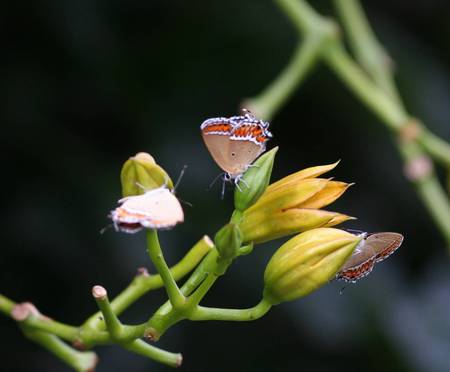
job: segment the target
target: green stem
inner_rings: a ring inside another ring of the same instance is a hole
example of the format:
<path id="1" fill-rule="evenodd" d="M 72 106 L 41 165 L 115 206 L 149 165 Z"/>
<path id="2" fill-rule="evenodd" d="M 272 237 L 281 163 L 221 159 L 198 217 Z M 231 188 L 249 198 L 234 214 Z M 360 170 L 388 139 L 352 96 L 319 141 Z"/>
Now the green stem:
<path id="1" fill-rule="evenodd" d="M 163 281 L 169 300 L 174 308 L 179 308 L 183 307 L 186 301 L 185 297 L 180 290 L 164 258 L 159 242 L 158 236 L 156 230 L 147 230 L 147 251 L 151 259 Z"/>
<path id="2" fill-rule="evenodd" d="M 0 294 L 0 312 L 1 312 L 5 315 L 10 316 L 10 314 L 12 310 L 15 305 L 15 302 L 14 302 L 5 296 Z"/>
<path id="3" fill-rule="evenodd" d="M 264 89 L 264 91 L 257 96 L 247 100 L 242 105 L 250 110 L 257 116 L 265 119 L 269 121 L 292 94 L 296 88 L 306 76 L 317 59 L 319 55 L 321 48 L 324 39 L 313 34 L 306 38 L 304 42 L 298 45 L 290 62 L 275 80 Z"/>
<path id="4" fill-rule="evenodd" d="M 78 328 L 73 326 L 67 325 L 51 319 L 44 316 L 36 316 L 32 315 L 22 322 L 24 324 L 29 328 L 31 328 L 53 334 L 67 341 L 74 342 L 78 337 Z"/>
<path id="5" fill-rule="evenodd" d="M 398 96 L 391 72 L 386 63 L 379 63 L 387 56 L 379 45 L 366 19 L 362 9 L 356 0 L 336 0 L 354 44 L 365 64 L 366 68 L 374 78 L 377 86 L 369 80 L 347 53 L 340 42 L 330 46 L 325 55 L 326 60 L 330 66 L 346 85 L 376 113 L 387 126 L 396 131 L 407 125 L 409 118 L 401 102 L 400 98 L 396 99 L 391 98 Z M 418 193 L 445 239 L 450 251 L 450 202 L 432 170 L 428 174 L 415 181 Z M 419 157 L 425 156 L 421 148 L 414 143 L 406 143 L 399 140 L 398 149 L 407 163 L 413 161 Z M 433 137 L 430 133 L 423 129 L 418 133 L 419 143 L 422 136 L 426 135 L 425 143 L 434 151 L 438 149 L 445 150 L 446 143 L 442 140 L 434 141 L 437 137 Z M 447 161 L 450 161 L 450 153 L 443 153 L 439 151 L 443 159 L 448 155 Z"/>
<path id="6" fill-rule="evenodd" d="M 99 286 L 95 286 L 92 291 L 96 302 L 102 314 L 108 331 L 113 341 L 117 342 L 123 340 L 123 326 L 111 307 L 106 291 L 103 287 Z"/>
<path id="7" fill-rule="evenodd" d="M 146 323 L 135 326 L 128 326 L 134 328 L 134 330 L 136 337 L 141 337 L 146 334 L 154 339 L 158 339 L 160 335 L 158 330 L 165 330 L 167 327 L 180 319 L 174 315 L 174 310 L 169 300 L 158 309 Z M 180 289 L 184 296 L 188 296 L 203 282 L 208 275 L 209 269 L 214 266 L 216 261 L 218 258 L 218 253 L 216 249 L 210 250 L 210 252 L 197 267 L 188 279 Z"/>
<path id="8" fill-rule="evenodd" d="M 335 5 L 339 12 L 343 21 L 344 26 L 347 30 L 351 44 L 357 59 L 380 88 L 390 95 L 396 105 L 406 113 L 404 106 L 393 77 L 392 62 L 389 56 L 381 44 L 377 39 L 373 31 L 361 5 L 358 0 L 334 0 Z M 417 140 L 428 153 L 436 160 L 446 167 L 450 167 L 450 145 L 445 141 L 433 134 L 424 127 L 420 133 L 419 131 Z"/>
<path id="9" fill-rule="evenodd" d="M 155 340 L 159 339 L 164 332 L 170 327 L 182 320 L 188 318 L 218 278 L 220 276 L 224 274 L 228 266 L 232 263 L 232 259 L 224 260 L 219 257 L 217 250 L 213 249 L 197 268 L 185 284 L 181 289 L 184 295 L 189 296 L 183 308 L 176 309 L 167 302 L 160 307 L 147 322 L 144 330 L 141 325 L 135 327 L 136 332 L 143 331 L 145 335 Z"/>
<path id="10" fill-rule="evenodd" d="M 186 296 L 191 295 L 194 290 L 204 281 L 210 271 L 208 271 L 212 268 L 214 268 L 219 257 L 217 250 L 213 249 L 198 266 L 189 278 L 184 284 L 181 288 L 182 293 Z"/>
<path id="11" fill-rule="evenodd" d="M 322 47 L 322 56 L 331 68 L 343 82 L 358 97 L 375 113 L 388 128 L 397 133 L 410 122 L 410 118 L 404 108 L 397 92 L 387 60 L 387 55 L 377 41 L 363 12 L 356 0 L 335 0 L 336 5 L 340 11 L 356 53 L 367 73 L 349 56 L 340 40 L 336 38 L 332 39 Z M 450 250 L 450 225 L 445 217 L 450 215 L 450 203 L 436 179 L 434 173 L 430 172 L 427 180 L 422 179 L 415 183 L 419 194 L 434 220 L 446 239 Z M 326 22 L 326 18 L 320 15 L 303 0 L 276 0 L 300 32 L 308 35 Z M 435 158 L 447 166 L 450 162 L 450 146 L 444 141 L 424 130 L 418 134 L 417 142 Z M 408 145 L 399 142 L 399 149 L 407 163 L 415 159 L 403 148 Z M 416 155 L 423 155 L 419 148 Z"/>
<path id="12" fill-rule="evenodd" d="M 234 259 L 223 259 L 219 256 L 212 267 L 208 268 L 208 273 L 205 279 L 193 293 L 189 298 L 189 303 L 192 308 L 200 303 L 201 301 L 208 292 L 218 278 L 223 275 L 231 264 Z"/>
<path id="13" fill-rule="evenodd" d="M 434 220 L 437 226 L 446 240 L 450 250 L 450 212 L 448 196 L 447 195 L 441 186 L 436 176 L 430 169 L 429 172 L 425 172 L 424 176 L 412 181 L 416 188 L 418 193 Z M 419 159 L 424 156 L 422 148 L 417 143 L 411 142 L 413 143 L 399 143 L 399 149 L 406 162 L 414 161 L 414 159 Z"/>
<path id="14" fill-rule="evenodd" d="M 418 137 L 418 141 L 427 152 L 437 161 L 447 168 L 450 168 L 450 147 L 449 143 L 440 138 L 429 131 L 425 128 L 423 128 L 422 131 Z"/>
<path id="15" fill-rule="evenodd" d="M 189 319 L 196 321 L 212 320 L 229 321 L 250 321 L 258 319 L 265 315 L 270 309 L 272 305 L 268 302 L 263 299 L 262 301 L 255 306 L 251 308 L 245 309 L 231 309 L 211 308 L 198 306 L 196 310 L 190 315 Z"/>
<path id="16" fill-rule="evenodd" d="M 275 0 L 279 7 L 283 10 L 286 15 L 291 21 L 293 25 L 297 28 L 300 33 L 307 33 L 312 29 L 318 27 L 316 26 L 324 21 L 307 2 L 299 0 Z"/>
<path id="17" fill-rule="evenodd" d="M 403 103 L 399 94 L 393 78 L 392 70 L 393 64 L 391 59 L 383 47 L 378 41 L 359 2 L 355 0 L 334 0 L 334 3 L 343 21 L 343 24 L 346 29 L 353 50 L 359 63 L 364 67 L 366 71 L 383 90 L 391 96 L 397 106 L 403 108 Z"/>
<path id="18" fill-rule="evenodd" d="M 120 315 L 124 311 L 132 304 L 149 291 L 157 289 L 163 286 L 163 282 L 160 275 L 148 275 L 140 274 L 134 278 L 130 285 L 111 302 L 111 308 L 116 315 Z M 203 259 L 207 253 L 211 251 L 214 245 L 209 237 L 205 236 L 199 240 L 179 262 L 170 269 L 174 280 L 178 281 L 194 269 Z M 83 327 L 96 328 L 103 323 L 100 317 L 100 311 L 93 315 L 84 323 Z"/>
<path id="19" fill-rule="evenodd" d="M 45 348 L 76 371 L 93 371 L 97 363 L 98 359 L 94 352 L 81 352 L 74 349 L 62 341 L 57 337 L 53 335 L 40 331 L 24 328 L 22 329 L 26 337 L 39 344 Z"/>
<path id="20" fill-rule="evenodd" d="M 409 118 L 403 110 L 397 106 L 393 100 L 380 88 L 373 83 L 364 72 L 351 58 L 344 48 L 340 43 L 329 44 L 324 53 L 325 60 L 336 74 L 370 109 L 372 109 L 389 128 L 395 131 L 399 129 L 406 123 Z"/>
<path id="21" fill-rule="evenodd" d="M 172 367 L 179 367 L 182 363 L 182 355 L 178 353 L 172 353 L 155 347 L 141 340 L 136 340 L 127 344 L 123 345 L 126 349 L 135 353 L 152 359 L 160 363 L 162 363 Z"/>
<path id="22" fill-rule="evenodd" d="M 54 320 L 41 314 L 36 310 L 35 312 L 29 311 L 26 315 L 26 317 L 19 320 L 14 318 L 12 315 L 13 310 L 15 306 L 20 306 L 23 304 L 17 304 L 3 295 L 0 295 L 0 308 L 1 312 L 17 321 L 20 326 L 24 329 L 33 330 L 38 330 L 51 333 L 68 341 L 74 342 L 77 338 L 78 332 L 78 328 Z M 35 307 L 31 304 L 29 305 L 34 307 Z"/>

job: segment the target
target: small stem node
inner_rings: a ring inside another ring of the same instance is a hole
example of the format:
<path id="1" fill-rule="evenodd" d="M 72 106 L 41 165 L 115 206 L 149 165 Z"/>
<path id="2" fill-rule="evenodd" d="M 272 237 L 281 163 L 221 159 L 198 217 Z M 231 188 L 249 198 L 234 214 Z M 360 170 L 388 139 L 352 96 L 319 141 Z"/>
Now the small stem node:
<path id="1" fill-rule="evenodd" d="M 41 315 L 37 308 L 30 302 L 23 302 L 25 303 L 16 304 L 13 308 L 11 312 L 11 317 L 15 320 L 20 322 L 24 321 L 30 317 L 30 316 L 34 316 L 38 317 L 41 316 Z"/>

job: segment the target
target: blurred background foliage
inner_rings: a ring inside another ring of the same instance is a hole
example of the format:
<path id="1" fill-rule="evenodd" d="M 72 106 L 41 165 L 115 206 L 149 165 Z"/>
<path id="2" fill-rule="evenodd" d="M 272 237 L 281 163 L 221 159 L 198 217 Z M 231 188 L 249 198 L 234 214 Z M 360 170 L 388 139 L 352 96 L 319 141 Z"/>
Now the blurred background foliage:
<path id="1" fill-rule="evenodd" d="M 206 188 L 219 171 L 202 143 L 198 127 L 206 117 L 235 115 L 241 99 L 255 95 L 268 84 L 285 65 L 294 48 L 297 33 L 271 0 L 163 1 L 47 0 L 33 3 L 9 2 L 2 5 L 0 29 L 3 36 L 0 94 L 3 160 L 2 252 L 0 262 L 0 291 L 17 301 L 32 300 L 43 313 L 63 322 L 79 324 L 97 308 L 89 293 L 92 285 L 103 284 L 113 296 L 126 286 L 139 267 L 149 265 L 144 248 L 144 235 L 128 236 L 110 230 L 102 235 L 98 231 L 109 223 L 106 216 L 120 196 L 119 172 L 125 159 L 139 151 L 148 151 L 175 179 L 185 163 L 189 167 L 176 195 L 194 205 L 185 207 L 186 222 L 170 232 L 162 232 L 161 239 L 169 262 L 175 263 L 202 234 L 213 234 L 226 221 L 232 209 L 231 191 L 222 202 L 218 185 L 207 193 Z M 341 295 L 342 283 L 333 283 L 302 300 L 277 306 L 262 319 L 252 323 L 184 322 L 170 330 L 159 345 L 184 354 L 184 371 L 450 371 L 450 269 L 444 243 L 402 172 L 402 165 L 385 128 L 323 66 L 318 66 L 271 124 L 274 137 L 270 144 L 280 146 L 274 170 L 274 180 L 300 168 L 342 160 L 333 175 L 344 181 L 357 182 L 331 209 L 359 217 L 344 227 L 373 231 L 397 231 L 405 234 L 405 242 L 398 252 L 356 285 L 349 285 Z M 450 4 L 444 0 L 408 2 L 367 0 L 364 4 L 375 31 L 398 65 L 398 85 L 412 114 L 422 118 L 433 132 L 449 140 L 450 62 Z M 251 307 L 261 298 L 263 268 L 280 242 L 258 246 L 253 255 L 241 258 L 209 294 L 205 303 L 216 306 Z M 24 338 L 10 319 L 0 317 L 2 371 L 67 370 L 57 359 Z M 97 370 L 168 371 L 167 367 L 114 347 L 99 348 L 101 361 Z M 147 295 L 121 318 L 133 324 L 144 320 L 164 299 L 163 290 Z M 324 14 L 334 13 L 328 1 L 312 3 Z"/>

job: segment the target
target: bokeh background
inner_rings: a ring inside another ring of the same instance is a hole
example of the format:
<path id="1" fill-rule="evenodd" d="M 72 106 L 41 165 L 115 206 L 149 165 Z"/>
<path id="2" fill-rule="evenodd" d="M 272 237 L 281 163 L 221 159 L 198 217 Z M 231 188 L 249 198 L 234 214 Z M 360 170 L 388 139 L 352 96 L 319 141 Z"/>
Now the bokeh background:
<path id="1" fill-rule="evenodd" d="M 119 172 L 125 159 L 139 151 L 148 151 L 176 178 L 185 163 L 189 167 L 176 195 L 194 205 L 185 207 L 186 223 L 160 235 L 169 261 L 174 264 L 202 234 L 213 235 L 231 213 L 231 190 L 222 202 L 219 184 L 208 193 L 207 186 L 219 172 L 200 139 L 199 124 L 208 117 L 234 115 L 242 99 L 259 93 L 285 65 L 297 40 L 294 29 L 271 0 L 163 1 L 46 0 L 37 2 L 4 2 L 0 16 L 3 51 L 1 61 L 2 185 L 0 291 L 17 301 L 32 300 L 43 313 L 70 324 L 79 324 L 96 309 L 89 290 L 95 284 L 103 284 L 113 296 L 126 286 L 140 266 L 150 266 L 144 250 L 144 234 L 132 236 L 99 230 L 109 224 L 106 216 L 120 196 Z M 274 171 L 274 180 L 304 167 L 342 160 L 332 176 L 357 184 L 329 209 L 359 217 L 344 227 L 373 231 L 399 231 L 407 238 L 398 252 L 357 285 L 350 285 L 340 294 L 343 283 L 332 283 L 303 300 L 277 306 L 263 319 L 250 323 L 182 323 L 168 332 L 159 345 L 184 354 L 184 371 L 450 371 L 450 264 L 445 244 L 410 185 L 402 176 L 402 166 L 387 130 L 340 83 L 324 66 L 318 66 L 272 122 L 274 137 L 269 146 L 280 146 Z M 450 141 L 450 4 L 444 0 L 396 1 L 372 0 L 363 2 L 377 33 L 397 62 L 399 86 L 411 113 L 423 119 L 433 131 Z M 264 267 L 280 241 L 256 247 L 254 254 L 239 259 L 208 296 L 205 303 L 216 306 L 251 307 L 260 299 Z M 0 320 L 0 371 L 64 371 L 68 368 L 48 353 L 24 338 L 12 321 L 2 316 Z M 101 359 L 98 371 L 167 371 L 171 369 L 112 346 L 97 349 Z M 163 290 L 147 295 L 121 318 L 133 323 L 144 321 L 164 299 Z M 322 13 L 334 13 L 328 1 L 313 2 Z"/>

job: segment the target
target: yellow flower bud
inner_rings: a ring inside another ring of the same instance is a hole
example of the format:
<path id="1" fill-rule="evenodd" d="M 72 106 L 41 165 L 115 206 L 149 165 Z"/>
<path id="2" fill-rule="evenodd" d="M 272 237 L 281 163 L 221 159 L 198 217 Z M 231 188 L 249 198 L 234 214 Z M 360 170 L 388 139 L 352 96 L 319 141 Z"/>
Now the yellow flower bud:
<path id="1" fill-rule="evenodd" d="M 165 185 L 169 188 L 173 188 L 173 184 L 172 181 L 164 169 L 157 165 L 153 157 L 147 153 L 141 152 L 130 158 L 125 162 L 122 168 L 121 175 L 122 193 L 124 197 L 143 194 L 146 191 L 154 189 Z"/>
<path id="2" fill-rule="evenodd" d="M 265 287 L 264 292 L 264 298 L 272 304 L 293 300 L 307 295 L 333 279 L 337 273 L 354 250 L 362 238 L 339 229 L 327 228 L 319 228 L 304 232 L 291 239 L 279 248 L 267 265 L 264 276 Z"/>
<path id="3" fill-rule="evenodd" d="M 332 226 L 353 218 L 343 214 L 319 210 L 321 208 L 327 206 L 341 196 L 351 184 L 322 178 L 315 178 L 319 175 L 335 167 L 337 163 L 329 165 L 308 168 L 293 174 L 269 186 L 256 203 L 243 212 L 240 224 L 245 242 L 251 241 L 258 243 L 315 228 Z"/>

